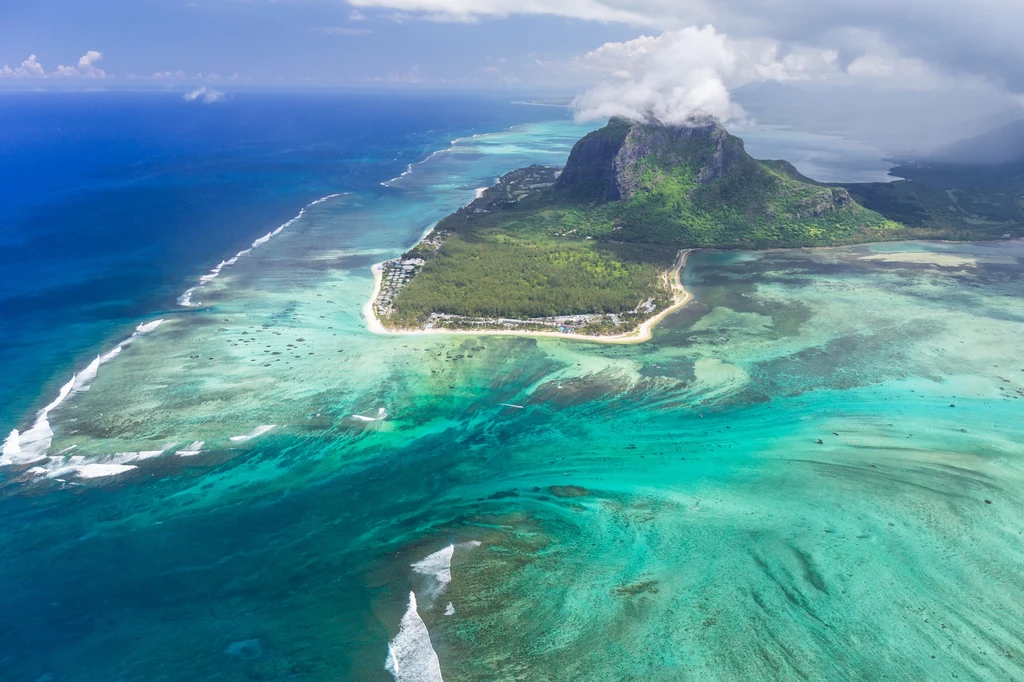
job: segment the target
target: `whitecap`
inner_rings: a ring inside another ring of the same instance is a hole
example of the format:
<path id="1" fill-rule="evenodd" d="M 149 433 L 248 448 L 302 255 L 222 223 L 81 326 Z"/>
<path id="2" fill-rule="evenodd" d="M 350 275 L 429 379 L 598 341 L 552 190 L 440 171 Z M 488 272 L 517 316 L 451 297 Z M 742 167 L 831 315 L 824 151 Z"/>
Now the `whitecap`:
<path id="1" fill-rule="evenodd" d="M 78 464 L 53 470 L 47 473 L 47 478 L 57 478 L 61 476 L 72 475 L 87 479 L 106 477 L 118 475 L 137 468 L 135 465 L 116 464 L 90 463 L 86 464 Z"/>
<path id="2" fill-rule="evenodd" d="M 4 459 L 12 458 L 16 455 L 20 453 L 20 435 L 18 429 L 13 429 L 4 441 L 2 448 L 0 451 Z"/>
<path id="3" fill-rule="evenodd" d="M 75 385 L 77 375 L 73 375 L 71 379 L 62 386 L 56 398 L 37 413 L 36 420 L 30 428 L 20 433 L 15 429 L 10 433 L 5 441 L 3 452 L 3 457 L 0 461 L 0 465 L 17 465 L 31 463 L 45 459 L 51 444 L 53 433 L 48 420 L 49 413 L 63 402 L 70 394 Z"/>
<path id="4" fill-rule="evenodd" d="M 407 164 L 406 170 L 399 175 L 379 184 L 386 187 L 391 187 L 391 184 L 403 178 L 413 172 L 415 166 L 427 163 L 436 156 L 454 151 L 461 141 L 468 138 L 458 138 L 450 141 L 450 146 L 446 148 L 437 150 L 433 152 L 425 158 L 418 162 Z M 469 139 L 478 137 L 478 135 L 472 135 Z"/>
<path id="5" fill-rule="evenodd" d="M 416 595 L 410 591 L 408 608 L 401 620 L 398 633 L 388 646 L 388 656 L 384 667 L 398 682 L 443 682 L 438 657 L 432 646 L 426 626 L 417 611 Z"/>
<path id="6" fill-rule="evenodd" d="M 455 548 L 454 543 L 428 556 L 412 565 L 413 571 L 425 575 L 432 576 L 436 583 L 434 590 L 435 595 L 441 594 L 452 580 L 451 567 L 451 561 Z"/>
<path id="7" fill-rule="evenodd" d="M 129 340 L 129 341 L 138 335 L 148 333 L 154 330 L 161 325 L 165 321 L 162 319 L 158 319 L 150 322 L 141 324 L 137 326 L 136 331 Z"/>
<path id="8" fill-rule="evenodd" d="M 197 455 L 201 453 L 204 441 L 195 441 L 185 448 L 186 449 L 175 451 L 176 456 L 188 457 Z"/>
<path id="9" fill-rule="evenodd" d="M 150 451 L 121 452 L 101 458 L 102 463 L 120 464 L 154 458 L 163 454 L 164 450 L 154 450 Z"/>
<path id="10" fill-rule="evenodd" d="M 330 194 L 315 200 L 310 203 L 311 206 L 323 203 L 333 198 L 337 197 L 342 196 L 342 193 L 333 193 L 335 194 Z"/>
<path id="11" fill-rule="evenodd" d="M 70 475 L 76 475 L 82 478 L 92 478 L 116 475 L 137 468 L 133 463 L 158 457 L 174 447 L 175 443 L 171 443 L 159 450 L 132 451 L 87 458 L 85 455 L 64 455 L 77 446 L 73 445 L 52 456 L 44 456 L 45 464 L 31 468 L 25 473 L 53 478 Z"/>
<path id="12" fill-rule="evenodd" d="M 455 612 L 455 608 L 452 602 L 449 602 L 446 607 L 444 613 L 445 616 L 452 616 Z"/>
<path id="13" fill-rule="evenodd" d="M 177 300 L 178 304 L 184 307 L 189 307 L 192 305 L 191 301 L 193 293 L 195 292 L 198 287 L 193 287 L 186 290 Z"/>
<path id="14" fill-rule="evenodd" d="M 259 436 L 273 429 L 277 425 L 261 425 L 244 435 L 230 437 L 230 440 L 234 442 L 242 442 L 250 440 Z"/>
<path id="15" fill-rule="evenodd" d="M 81 371 L 75 374 L 61 387 L 56 398 L 37 412 L 36 418 L 31 427 L 23 432 L 13 429 L 5 439 L 0 454 L 0 466 L 22 465 L 37 462 L 46 458 L 52 443 L 53 432 L 48 419 L 51 412 L 64 402 L 72 394 L 88 390 L 90 382 L 96 377 L 99 367 L 118 356 L 124 348 L 140 335 L 150 332 L 157 328 L 164 320 L 160 319 L 138 325 L 134 333 L 105 354 L 98 356 Z"/>
<path id="16" fill-rule="evenodd" d="M 388 415 L 384 407 L 378 408 L 377 417 L 368 417 L 363 415 L 355 414 L 351 415 L 352 418 L 358 421 L 369 422 L 381 421 L 387 419 Z"/>
<path id="17" fill-rule="evenodd" d="M 206 274 L 199 277 L 199 284 L 188 289 L 177 299 L 178 304 L 184 307 L 191 307 L 200 303 L 193 301 L 194 295 L 219 276 L 224 268 L 234 265 L 240 258 L 249 254 L 256 248 L 268 242 L 272 237 L 276 236 L 302 218 L 308 208 L 334 198 L 342 196 L 342 193 L 334 193 L 322 197 L 311 202 L 300 210 L 294 217 L 283 223 L 273 230 L 253 241 L 249 248 L 240 251 L 230 258 L 221 262 Z"/>

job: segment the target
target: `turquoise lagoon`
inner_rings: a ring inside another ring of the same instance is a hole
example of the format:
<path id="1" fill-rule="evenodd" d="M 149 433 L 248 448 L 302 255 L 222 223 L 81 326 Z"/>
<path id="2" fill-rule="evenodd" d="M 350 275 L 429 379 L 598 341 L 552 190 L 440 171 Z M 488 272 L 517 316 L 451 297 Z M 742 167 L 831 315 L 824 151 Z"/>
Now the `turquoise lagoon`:
<path id="1" fill-rule="evenodd" d="M 0 671 L 11 681 L 211 680 L 837 680 L 1021 679 L 1024 675 L 1024 418 L 1024 243 L 901 243 L 818 250 L 695 253 L 683 276 L 695 301 L 663 322 L 647 344 L 617 345 L 519 337 L 369 334 L 360 312 L 373 287 L 369 266 L 403 251 L 436 220 L 473 197 L 474 180 L 531 163 L 562 163 L 582 128 L 560 121 L 461 140 L 395 179 L 383 197 L 343 194 L 309 206 L 299 218 L 191 292 L 190 306 L 162 312 L 116 354 L 79 379 L 47 417 L 53 440 L 27 444 L 4 471 L 0 541 Z"/>

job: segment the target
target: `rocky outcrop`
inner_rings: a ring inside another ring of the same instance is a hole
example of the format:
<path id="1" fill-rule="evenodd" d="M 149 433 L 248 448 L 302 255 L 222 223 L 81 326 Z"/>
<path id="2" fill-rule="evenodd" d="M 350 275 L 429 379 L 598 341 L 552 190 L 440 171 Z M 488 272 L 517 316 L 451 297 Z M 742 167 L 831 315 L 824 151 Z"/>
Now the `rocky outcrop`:
<path id="1" fill-rule="evenodd" d="M 696 176 L 697 183 L 707 183 L 726 174 L 731 164 L 746 157 L 742 141 L 730 135 L 716 119 L 701 118 L 682 125 L 667 125 L 653 122 L 637 123 L 615 118 L 608 127 L 587 135 L 574 146 L 564 170 L 555 188 L 556 192 L 574 197 L 602 201 L 617 201 L 631 198 L 643 187 L 645 180 L 662 169 L 689 166 L 699 169 Z"/>
<path id="2" fill-rule="evenodd" d="M 850 205 L 853 201 L 846 189 L 837 187 L 836 188 L 826 189 L 803 201 L 799 210 L 789 216 L 796 219 L 817 218 L 831 211 Z"/>
<path id="3" fill-rule="evenodd" d="M 639 123 L 622 119 L 613 119 L 608 126 L 586 136 L 575 145 L 563 172 L 553 188 L 566 199 L 600 203 L 632 200 L 645 191 L 653 191 L 683 179 L 690 185 L 690 199 L 704 211 L 713 211 L 724 205 L 749 217 L 766 216 L 770 218 L 813 219 L 854 204 L 846 189 L 829 187 L 804 176 L 790 163 L 783 161 L 755 161 L 745 150 L 742 140 L 732 135 L 714 118 L 698 118 L 683 124 L 670 125 L 654 122 Z M 783 177 L 804 187 L 796 192 L 791 185 L 788 194 L 781 191 Z"/>
<path id="4" fill-rule="evenodd" d="M 642 187 L 645 177 L 653 170 L 686 166 L 698 168 L 697 182 L 703 184 L 725 175 L 731 163 L 745 155 L 741 141 L 731 136 L 720 123 L 712 119 L 698 119 L 684 125 L 667 125 L 652 123 L 634 125 L 630 130 L 613 163 L 616 184 L 620 197 L 630 198 Z"/>
<path id="5" fill-rule="evenodd" d="M 616 201 L 622 198 L 617 186 L 614 168 L 614 162 L 632 128 L 632 123 L 623 119 L 613 119 L 606 127 L 588 134 L 575 144 L 564 169 L 554 187 L 556 193 L 575 199 L 590 200 L 603 202 Z"/>

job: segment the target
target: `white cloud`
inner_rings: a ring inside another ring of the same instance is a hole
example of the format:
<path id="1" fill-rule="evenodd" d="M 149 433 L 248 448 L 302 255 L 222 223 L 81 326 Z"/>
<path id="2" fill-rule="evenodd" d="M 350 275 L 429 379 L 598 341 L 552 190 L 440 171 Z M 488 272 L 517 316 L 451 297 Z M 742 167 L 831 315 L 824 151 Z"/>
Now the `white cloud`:
<path id="1" fill-rule="evenodd" d="M 736 39 L 770 39 L 785 45 L 837 51 L 839 60 L 848 65 L 867 56 L 848 76 L 911 80 L 909 86 L 918 88 L 921 71 L 912 60 L 925 65 L 930 72 L 949 78 L 985 79 L 1018 93 L 1024 92 L 1024 71 L 1018 67 L 1024 59 L 1024 40 L 1020 40 L 1020 28 L 1024 23 L 1024 3 L 1019 0 L 973 0 L 969 2 L 937 2 L 930 0 L 705 0 L 347 0 L 353 7 L 387 9 L 431 20 L 471 21 L 516 15 L 547 15 L 583 20 L 625 24 L 660 31 L 673 31 L 689 26 L 711 24 Z M 850 52 L 841 34 L 870 27 L 882 42 L 897 47 L 903 63 L 894 63 L 891 55 L 868 51 Z"/>
<path id="2" fill-rule="evenodd" d="M 184 94 L 183 99 L 188 102 L 199 100 L 208 104 L 217 102 L 224 98 L 224 93 L 206 86 L 202 86 Z"/>
<path id="3" fill-rule="evenodd" d="M 151 78 L 155 80 L 183 80 L 187 79 L 187 75 L 183 70 L 179 69 L 175 71 L 166 71 L 153 73 Z"/>
<path id="4" fill-rule="evenodd" d="M 548 0 L 349 0 L 349 4 L 358 7 L 381 7 L 407 12 L 418 12 L 429 20 L 444 21 L 471 22 L 483 17 L 504 17 L 516 14 L 543 14 L 603 21 L 609 21 L 639 25 L 650 25 L 649 19 L 640 12 L 614 5 L 630 3 L 608 2 L 601 0 L 559 0 L 555 2 Z"/>
<path id="5" fill-rule="evenodd" d="M 59 65 L 53 74 L 54 76 L 65 77 L 100 78 L 105 78 L 107 74 L 104 70 L 96 66 L 96 63 L 101 60 L 103 56 L 100 51 L 90 50 L 78 60 L 77 66 L 71 66 Z"/>
<path id="6" fill-rule="evenodd" d="M 574 104 L 578 118 L 585 120 L 622 116 L 638 120 L 656 119 L 668 123 L 681 123 L 694 116 L 710 115 L 727 122 L 744 119 L 743 111 L 729 98 L 731 89 L 750 82 L 802 80 L 835 71 L 836 53 L 832 51 L 803 49 L 784 53 L 776 42 L 765 40 L 734 40 L 708 25 L 666 32 L 654 37 L 644 36 L 625 42 L 607 43 L 578 60 L 577 67 L 598 74 L 599 82 L 576 98 Z"/>
<path id="7" fill-rule="evenodd" d="M 315 29 L 329 35 L 342 36 L 357 37 L 369 35 L 374 32 L 370 29 L 362 28 L 340 27 L 322 27 L 324 28 Z"/>
<path id="8" fill-rule="evenodd" d="M 28 58 L 21 62 L 20 66 L 13 68 L 7 65 L 0 69 L 0 77 L 17 78 L 45 78 L 46 74 L 44 69 L 37 59 L 36 55 L 32 54 Z"/>

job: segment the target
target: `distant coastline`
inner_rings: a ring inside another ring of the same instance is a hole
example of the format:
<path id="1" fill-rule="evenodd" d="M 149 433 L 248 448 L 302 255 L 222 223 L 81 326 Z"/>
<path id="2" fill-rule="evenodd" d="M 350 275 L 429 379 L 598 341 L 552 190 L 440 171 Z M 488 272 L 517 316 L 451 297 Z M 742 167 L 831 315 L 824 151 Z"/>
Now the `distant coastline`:
<path id="1" fill-rule="evenodd" d="M 610 344 L 627 344 L 642 343 L 651 339 L 653 335 L 653 329 L 670 314 L 682 308 L 692 300 L 692 294 L 682 286 L 681 274 L 690 254 L 698 249 L 688 249 L 679 252 L 674 266 L 663 274 L 673 294 L 673 301 L 671 305 L 644 321 L 635 329 L 626 333 L 611 335 L 590 335 L 567 332 L 488 328 L 477 330 L 461 330 L 441 328 L 435 329 L 391 329 L 384 325 L 376 313 L 374 305 L 381 290 L 383 278 L 383 262 L 375 264 L 370 268 L 374 278 L 374 290 L 362 310 L 369 332 L 384 335 L 424 335 L 513 336 L 554 338 Z"/>

